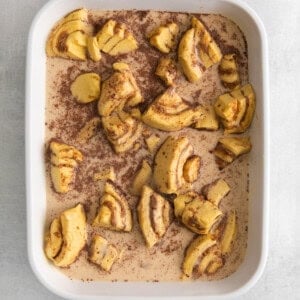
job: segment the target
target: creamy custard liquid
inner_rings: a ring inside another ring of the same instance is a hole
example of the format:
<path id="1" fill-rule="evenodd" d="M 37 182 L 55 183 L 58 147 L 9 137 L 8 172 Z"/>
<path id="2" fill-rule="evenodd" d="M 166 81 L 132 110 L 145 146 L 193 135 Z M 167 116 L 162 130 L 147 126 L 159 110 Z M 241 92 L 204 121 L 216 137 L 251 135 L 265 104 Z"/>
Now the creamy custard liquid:
<path id="1" fill-rule="evenodd" d="M 89 241 L 94 233 L 100 234 L 122 251 L 122 257 L 112 268 L 109 274 L 87 260 L 87 248 L 82 251 L 77 261 L 68 268 L 60 269 L 67 277 L 87 281 L 93 280 L 126 281 L 179 281 L 181 276 L 181 267 L 185 250 L 195 235 L 177 222 L 173 221 L 166 234 L 157 246 L 149 250 L 146 246 L 137 222 L 136 209 L 138 198 L 130 195 L 129 190 L 135 174 L 144 158 L 153 160 L 153 156 L 148 152 L 143 137 L 139 141 L 143 146 L 137 151 L 131 150 L 125 153 L 116 155 L 107 141 L 102 128 L 87 144 L 81 144 L 76 141 L 76 137 L 81 127 L 92 117 L 97 115 L 97 103 L 79 104 L 73 99 L 69 90 L 71 82 L 82 72 L 96 72 L 105 80 L 112 72 L 112 62 L 123 61 L 128 63 L 141 90 L 146 103 L 145 107 L 167 88 L 154 74 L 159 58 L 164 56 L 148 43 L 146 36 L 154 27 L 172 20 L 179 25 L 180 31 L 178 38 L 190 27 L 190 14 L 147 11 L 129 11 L 113 12 L 91 11 L 89 21 L 96 26 L 95 32 L 110 18 L 126 23 L 139 42 L 139 50 L 116 58 L 103 54 L 100 62 L 87 61 L 81 62 L 57 58 L 47 58 L 46 145 L 53 138 L 76 147 L 84 153 L 84 160 L 77 169 L 74 187 L 68 194 L 61 195 L 53 191 L 49 174 L 49 161 L 46 157 L 47 173 L 47 217 L 45 226 L 48 227 L 52 219 L 68 208 L 82 202 L 86 209 L 88 224 L 94 219 L 103 190 L 104 182 L 93 182 L 93 174 L 113 165 L 117 176 L 117 182 L 127 194 L 127 198 L 133 213 L 134 225 L 131 233 L 119 233 L 100 228 L 94 228 L 88 225 Z M 222 130 L 216 132 L 200 131 L 189 128 L 173 133 L 167 133 L 152 129 L 144 125 L 147 129 L 159 135 L 162 143 L 168 135 L 186 135 L 194 147 L 194 152 L 201 157 L 202 164 L 199 177 L 194 186 L 194 191 L 200 191 L 203 186 L 219 178 L 225 179 L 231 188 L 230 194 L 223 199 L 220 206 L 223 212 L 235 209 L 237 213 L 238 233 L 233 249 L 224 266 L 214 275 L 200 278 L 200 280 L 214 280 L 227 277 L 237 269 L 243 260 L 247 244 L 248 200 L 248 156 L 242 156 L 220 172 L 210 151 L 215 147 Z M 243 34 L 236 24 L 221 15 L 197 15 L 209 29 L 224 54 L 235 52 L 242 84 L 248 83 L 247 62 L 247 46 Z M 176 90 L 184 99 L 193 103 L 212 104 L 217 96 L 227 91 L 220 83 L 217 64 L 204 73 L 203 78 L 196 84 L 188 83 L 181 74 Z M 176 58 L 177 52 L 173 51 L 170 56 Z"/>

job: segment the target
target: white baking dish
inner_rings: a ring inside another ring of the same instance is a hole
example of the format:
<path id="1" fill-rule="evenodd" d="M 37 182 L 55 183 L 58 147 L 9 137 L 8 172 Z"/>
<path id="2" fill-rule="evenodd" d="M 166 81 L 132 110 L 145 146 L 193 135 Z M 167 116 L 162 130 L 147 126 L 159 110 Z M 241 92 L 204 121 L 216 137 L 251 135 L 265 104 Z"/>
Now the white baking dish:
<path id="1" fill-rule="evenodd" d="M 201 297 L 205 296 L 224 297 L 239 295 L 249 289 L 258 279 L 263 271 L 267 255 L 268 231 L 268 215 L 269 159 L 268 150 L 269 146 L 268 111 L 268 66 L 266 34 L 262 23 L 253 10 L 241 2 L 225 0 L 153 0 L 149 1 L 133 0 L 52 0 L 43 7 L 34 20 L 30 32 L 28 44 L 26 84 L 26 163 L 27 197 L 28 254 L 30 263 L 34 272 L 40 281 L 48 288 L 55 293 L 66 298 L 79 299 L 118 297 L 125 299 L 144 296 L 161 298 L 165 299 L 179 297 L 186 299 L 190 297 Z M 48 34 L 54 23 L 64 15 L 79 7 L 85 7 L 93 9 L 113 10 L 128 9 L 149 9 L 175 11 L 185 11 L 195 13 L 219 13 L 228 17 L 237 23 L 245 34 L 248 43 L 249 59 L 249 72 L 250 80 L 255 88 L 257 96 L 257 105 L 256 116 L 251 129 L 251 136 L 253 144 L 253 149 L 250 155 L 250 191 L 249 208 L 248 247 L 245 259 L 239 270 L 229 277 L 220 281 L 210 282 L 175 282 L 163 283 L 129 282 L 125 283 L 99 282 L 86 283 L 79 281 L 73 281 L 67 278 L 48 262 L 43 252 L 43 241 L 46 204 L 44 154 L 44 143 L 45 121 L 46 69 L 45 42 Z"/>

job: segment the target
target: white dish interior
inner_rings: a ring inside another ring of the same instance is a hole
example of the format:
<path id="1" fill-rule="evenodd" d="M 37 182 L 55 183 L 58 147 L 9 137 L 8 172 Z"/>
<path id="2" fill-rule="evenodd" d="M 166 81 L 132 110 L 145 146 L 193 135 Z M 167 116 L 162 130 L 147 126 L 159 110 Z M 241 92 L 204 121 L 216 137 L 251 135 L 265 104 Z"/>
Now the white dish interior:
<path id="1" fill-rule="evenodd" d="M 266 36 L 262 23 L 253 11 L 243 4 L 235 1 L 223 0 L 174 0 L 170 1 L 160 0 L 143 1 L 135 0 L 75 0 L 71 1 L 63 0 L 52 0 L 38 13 L 32 25 L 28 42 L 26 88 L 26 168 L 27 190 L 28 244 L 29 260 L 33 270 L 40 281 L 53 292 L 67 298 L 78 299 L 102 298 L 117 296 L 127 299 L 140 296 L 169 298 L 180 297 L 186 298 L 191 297 L 211 296 L 218 297 L 241 294 L 251 287 L 259 278 L 265 265 L 267 253 L 268 195 L 269 178 L 268 169 L 268 137 L 268 84 L 267 47 Z M 245 35 L 248 43 L 249 67 L 249 78 L 255 89 L 257 98 L 257 105 L 256 114 L 250 132 L 253 145 L 253 149 L 250 155 L 250 174 L 248 244 L 245 260 L 237 271 L 232 275 L 220 281 L 208 282 L 195 281 L 191 282 L 148 283 L 144 282 L 90 282 L 72 281 L 66 277 L 47 261 L 43 251 L 43 242 L 46 205 L 44 154 L 44 149 L 46 77 L 46 65 L 45 44 L 47 36 L 54 23 L 67 13 L 79 7 L 86 7 L 90 9 L 115 10 L 124 9 L 181 11 L 195 13 L 219 13 L 230 18 L 238 24 Z"/>

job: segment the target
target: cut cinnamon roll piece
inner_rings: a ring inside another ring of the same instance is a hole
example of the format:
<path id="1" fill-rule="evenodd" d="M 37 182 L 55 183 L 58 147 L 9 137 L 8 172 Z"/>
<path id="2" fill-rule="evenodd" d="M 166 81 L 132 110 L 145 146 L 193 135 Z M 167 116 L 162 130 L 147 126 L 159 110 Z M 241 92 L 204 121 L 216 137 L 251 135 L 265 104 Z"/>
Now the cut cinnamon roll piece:
<path id="1" fill-rule="evenodd" d="M 229 138 L 220 138 L 217 145 L 214 150 L 213 152 L 216 157 L 216 162 L 218 165 L 220 169 L 222 169 L 231 163 L 238 157 L 251 151 L 251 145 L 250 138 L 248 137 L 243 137 L 239 138 L 235 137 Z"/>
<path id="2" fill-rule="evenodd" d="M 46 236 L 45 241 L 45 252 L 46 256 L 50 259 L 52 259 L 57 256 L 57 255 L 61 249 L 63 242 L 62 228 L 60 218 L 55 218 L 50 225 L 49 230 Z"/>
<path id="3" fill-rule="evenodd" d="M 177 76 L 177 70 L 175 62 L 170 58 L 164 58 L 164 57 L 160 59 L 157 67 L 155 73 L 167 86 L 172 86 L 175 84 L 175 80 Z"/>
<path id="4" fill-rule="evenodd" d="M 66 210 L 61 214 L 59 218 L 54 219 L 51 224 L 49 230 L 46 235 L 45 242 L 45 253 L 48 258 L 53 261 L 56 266 L 62 267 L 66 267 L 73 263 L 76 259 L 86 243 L 87 236 L 86 229 L 86 217 L 83 206 L 79 204 L 73 208 Z"/>
<path id="5" fill-rule="evenodd" d="M 240 87 L 240 79 L 237 66 L 237 63 L 235 58 L 235 54 L 227 54 L 223 56 L 219 66 L 219 72 L 221 81 L 224 87 L 228 88 L 232 90 L 233 90 Z"/>
<path id="6" fill-rule="evenodd" d="M 195 36 L 197 36 L 199 43 L 199 54 L 201 61 L 204 65 L 206 69 L 217 63 L 221 61 L 222 55 L 222 53 L 219 47 L 212 37 L 211 35 L 202 22 L 198 19 L 194 17 L 192 17 L 192 26 L 195 30 Z"/>
<path id="7" fill-rule="evenodd" d="M 203 108 L 203 116 L 199 119 L 197 121 L 193 126 L 195 128 L 200 130 L 204 130 L 215 131 L 219 129 L 219 122 L 213 107 L 212 106 L 208 106 Z"/>
<path id="8" fill-rule="evenodd" d="M 174 200 L 175 214 L 178 219 L 188 228 L 192 231 L 199 234 L 205 234 L 209 233 L 215 224 L 218 224 L 223 214 L 221 210 L 219 210 L 217 206 L 206 200 L 199 194 L 189 192 L 185 194 L 177 196 Z"/>
<path id="9" fill-rule="evenodd" d="M 192 278 L 194 275 L 211 274 L 215 273 L 219 268 L 223 266 L 223 262 L 220 251 L 215 240 L 208 236 L 200 236 L 190 243 L 186 251 L 186 252 L 182 267 L 183 274 L 188 278 Z"/>
<path id="10" fill-rule="evenodd" d="M 81 152 L 74 147 L 63 143 L 60 143 L 53 141 L 50 143 L 51 159 L 51 177 L 54 188 L 56 192 L 61 193 L 66 193 L 70 190 L 70 186 L 72 182 L 74 175 L 74 170 L 77 166 L 79 161 L 80 163 L 83 159 L 83 156 Z"/>
<path id="11" fill-rule="evenodd" d="M 236 212 L 234 211 L 232 212 L 230 212 L 227 216 L 226 223 L 222 236 L 220 240 L 220 246 L 222 254 L 227 254 L 231 251 L 233 243 L 236 237 L 237 229 Z"/>
<path id="12" fill-rule="evenodd" d="M 75 98 L 78 103 L 80 103 L 84 104 L 89 103 L 99 98 L 101 87 L 101 77 L 96 73 L 91 72 L 93 73 L 85 73 L 81 74 L 78 76 L 76 78 L 72 83 L 70 89 L 71 92 L 73 97 Z"/>
<path id="13" fill-rule="evenodd" d="M 166 131 L 177 131 L 189 126 L 194 123 L 203 116 L 203 107 L 201 106 L 193 107 L 188 103 L 181 98 L 176 92 L 174 88 L 168 88 L 163 94 L 156 98 L 154 102 L 150 105 L 144 114 L 142 118 L 143 122 L 152 127 L 158 129 Z"/>
<path id="14" fill-rule="evenodd" d="M 96 135 L 98 129 L 101 123 L 101 119 L 98 117 L 93 117 L 93 118 L 86 122 L 85 124 L 80 130 L 77 136 L 77 142 L 81 143 L 83 144 L 88 142 L 92 137 Z"/>
<path id="15" fill-rule="evenodd" d="M 98 45 L 97 38 L 95 37 L 89 36 L 87 39 L 87 48 L 89 55 L 89 56 L 93 61 L 97 62 L 101 60 L 101 53 Z"/>
<path id="16" fill-rule="evenodd" d="M 222 254 L 218 245 L 216 245 L 211 247 L 207 250 L 199 263 L 198 270 L 196 270 L 196 274 L 201 276 L 201 275 L 205 274 L 210 275 L 214 274 L 216 271 L 224 265 L 224 260 L 223 262 Z"/>
<path id="17" fill-rule="evenodd" d="M 94 263 L 98 265 L 105 271 L 110 271 L 114 263 L 118 260 L 119 256 L 119 254 L 115 246 L 109 243 L 106 239 L 99 235 L 95 235 L 92 240 L 90 247 L 89 260 Z"/>
<path id="18" fill-rule="evenodd" d="M 236 211 L 231 211 L 226 214 L 226 215 L 222 220 L 220 223 L 212 233 L 214 237 L 214 239 L 217 239 L 219 244 L 220 249 L 223 255 L 225 255 L 229 254 L 232 250 L 233 245 L 236 238 L 237 232 L 237 220 Z"/>
<path id="19" fill-rule="evenodd" d="M 159 143 L 160 143 L 161 138 L 154 134 L 150 135 L 149 137 L 145 138 L 145 140 L 147 147 L 150 152 L 150 153 L 154 153 L 157 148 Z"/>
<path id="20" fill-rule="evenodd" d="M 200 156 L 194 155 L 190 157 L 189 157 L 185 163 L 183 167 L 183 176 L 186 181 L 190 183 L 191 183 L 197 180 L 200 168 L 201 162 Z"/>
<path id="21" fill-rule="evenodd" d="M 147 160 L 143 160 L 142 163 L 141 167 L 136 174 L 136 175 L 133 182 L 132 189 L 132 193 L 135 195 L 140 195 L 142 190 L 143 186 L 149 184 L 151 179 L 152 171 L 152 170 Z"/>
<path id="22" fill-rule="evenodd" d="M 101 172 L 98 172 L 94 173 L 94 181 L 103 180 L 111 180 L 109 181 L 115 182 L 116 180 L 116 174 L 113 166 L 108 167 L 110 168 L 105 169 Z"/>
<path id="23" fill-rule="evenodd" d="M 171 22 L 164 25 L 162 25 L 154 29 L 149 35 L 150 44 L 156 48 L 160 51 L 164 53 L 169 53 L 174 46 L 175 40 L 175 39 L 179 31 L 179 28 L 177 24 L 173 22 Z"/>
<path id="24" fill-rule="evenodd" d="M 103 227 L 111 230 L 129 232 L 132 228 L 132 217 L 130 208 L 123 192 L 111 181 L 107 181 L 105 185 L 104 191 L 104 195 L 100 198 L 100 206 L 96 217 L 93 222 L 93 225 Z"/>
<path id="25" fill-rule="evenodd" d="M 251 124 L 254 115 L 255 109 L 255 94 L 253 89 L 251 85 L 247 84 L 240 88 L 224 94 L 218 97 L 214 105 L 215 113 L 220 117 L 226 133 L 240 133 L 244 132 L 248 129 Z"/>
<path id="26" fill-rule="evenodd" d="M 139 224 L 146 242 L 147 246 L 150 248 L 154 246 L 165 234 L 171 222 L 170 218 L 171 208 L 169 202 L 160 195 L 155 192 L 148 186 L 144 186 L 142 190 L 140 201 L 137 208 Z"/>
<path id="27" fill-rule="evenodd" d="M 207 197 L 205 198 L 214 204 L 214 205 L 219 206 L 220 201 L 230 192 L 230 188 L 226 181 L 222 179 L 218 179 L 213 182 L 203 187 L 202 191 L 204 196 Z"/>
<path id="28" fill-rule="evenodd" d="M 193 83 L 199 81 L 205 69 L 201 62 L 197 49 L 198 39 L 195 28 L 191 28 L 186 31 L 182 37 L 179 44 L 178 51 L 178 60 L 182 68 L 184 74 L 189 81 Z"/>
<path id="29" fill-rule="evenodd" d="M 113 64 L 113 68 L 115 71 L 109 78 L 102 83 L 101 93 L 100 98 L 98 104 L 98 111 L 99 115 L 104 117 L 108 116 L 116 109 L 121 110 L 125 107 L 131 107 L 135 106 L 143 101 L 142 95 L 133 75 L 129 67 L 126 63 L 118 62 Z"/>
<path id="30" fill-rule="evenodd" d="M 60 57 L 69 59 L 82 60 L 86 60 L 87 41 L 87 37 L 91 30 L 91 28 L 88 24 L 88 13 L 87 9 L 79 9 L 74 11 L 73 11 L 60 20 L 48 37 L 46 45 L 46 50 L 47 56 L 52 57 Z"/>
<path id="31" fill-rule="evenodd" d="M 189 192 L 185 193 L 177 196 L 174 200 L 173 202 L 174 204 L 174 213 L 177 219 L 181 220 L 181 217 L 186 206 L 186 205 L 198 197 L 198 194 L 192 191 Z"/>
<path id="32" fill-rule="evenodd" d="M 187 137 L 181 137 L 177 138 L 171 136 L 167 138 L 159 149 L 155 157 L 154 161 L 154 165 L 153 176 L 154 182 L 158 190 L 163 193 L 169 194 L 176 193 L 187 188 L 191 186 L 190 182 L 185 179 L 184 174 L 184 167 L 188 160 L 194 153 L 193 147 L 189 141 Z"/>
<path id="33" fill-rule="evenodd" d="M 116 153 L 126 152 L 133 147 L 135 143 L 140 137 L 142 133 L 143 127 L 141 123 L 136 119 L 132 117 L 127 113 L 123 111 L 117 111 L 106 117 L 102 117 L 102 122 L 103 128 L 107 138 L 112 145 Z"/>
<path id="34" fill-rule="evenodd" d="M 129 31 L 124 23 L 119 23 L 112 19 L 105 23 L 96 36 L 98 44 L 99 49 L 106 53 L 107 53 L 113 56 L 116 55 L 128 53 L 137 49 L 138 45 L 136 40 L 130 31 Z"/>

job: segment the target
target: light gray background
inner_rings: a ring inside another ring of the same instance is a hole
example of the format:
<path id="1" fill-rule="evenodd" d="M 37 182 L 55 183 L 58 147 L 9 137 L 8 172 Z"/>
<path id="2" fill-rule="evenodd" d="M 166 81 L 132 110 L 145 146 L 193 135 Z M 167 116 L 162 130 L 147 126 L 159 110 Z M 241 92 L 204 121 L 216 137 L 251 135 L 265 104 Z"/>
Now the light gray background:
<path id="1" fill-rule="evenodd" d="M 246 294 L 242 299 L 300 299 L 300 251 L 299 226 L 300 178 L 300 60 L 300 0 L 246 0 L 260 16 L 265 24 L 269 39 L 270 56 L 271 122 L 271 182 L 270 247 L 268 262 L 263 275 L 255 287 Z M 13 0 L 8 1 L 0 0 L 0 148 L 0 299 L 59 299 L 43 287 L 34 276 L 27 261 L 26 242 L 26 209 L 24 169 L 24 103 L 25 63 L 27 35 L 33 17 L 46 1 L 42 0 L 21 1 Z"/>

